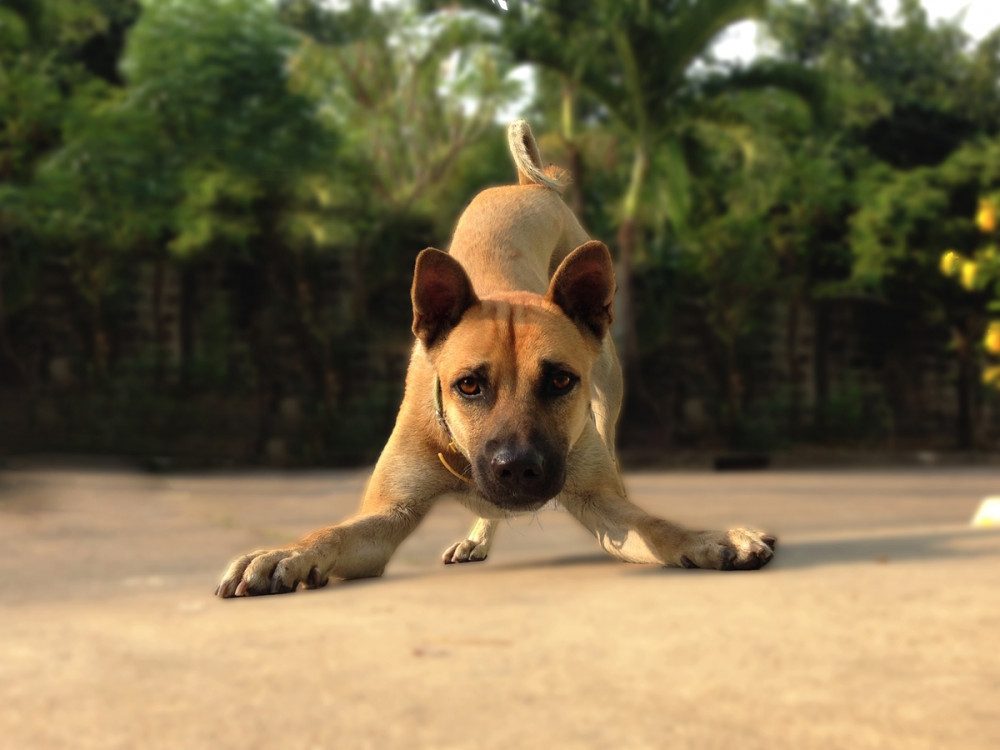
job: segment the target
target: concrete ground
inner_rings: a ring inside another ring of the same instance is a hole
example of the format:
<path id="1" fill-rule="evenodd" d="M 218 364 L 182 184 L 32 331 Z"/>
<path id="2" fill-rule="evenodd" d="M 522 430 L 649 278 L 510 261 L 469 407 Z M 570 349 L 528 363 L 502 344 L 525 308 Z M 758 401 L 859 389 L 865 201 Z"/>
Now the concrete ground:
<path id="1" fill-rule="evenodd" d="M 775 561 L 763 571 L 719 573 L 632 566 L 609 560 L 565 512 L 547 511 L 504 528 L 487 563 L 442 566 L 437 555 L 472 523 L 460 506 L 441 505 L 397 553 L 384 578 L 277 597 L 222 601 L 211 595 L 229 557 L 256 547 L 281 545 L 354 509 L 366 477 L 363 472 L 157 476 L 110 470 L 7 470 L 0 479 L 0 748 L 699 748 L 914 748 L 1000 748 L 1000 531 L 968 527 L 981 498 L 1000 494 L 1000 470 L 947 468 L 895 471 L 631 474 L 626 481 L 636 503 L 691 526 L 718 527 L 746 523 L 780 535 Z"/>

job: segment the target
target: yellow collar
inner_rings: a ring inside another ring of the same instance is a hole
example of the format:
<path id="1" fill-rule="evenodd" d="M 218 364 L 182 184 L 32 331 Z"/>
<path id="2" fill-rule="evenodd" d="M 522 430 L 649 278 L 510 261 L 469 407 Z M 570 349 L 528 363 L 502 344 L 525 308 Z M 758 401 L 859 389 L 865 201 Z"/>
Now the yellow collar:
<path id="1" fill-rule="evenodd" d="M 448 447 L 453 452 L 457 453 L 467 460 L 469 460 L 464 451 L 458 445 L 451 431 L 444 414 L 442 387 L 441 382 L 439 377 L 435 376 L 435 390 L 434 397 L 435 413 L 439 426 L 443 429 L 450 441 Z M 443 466 L 453 475 L 460 480 L 467 483 L 472 484 L 472 480 L 460 473 L 450 465 L 443 452 L 439 452 L 437 455 Z"/>

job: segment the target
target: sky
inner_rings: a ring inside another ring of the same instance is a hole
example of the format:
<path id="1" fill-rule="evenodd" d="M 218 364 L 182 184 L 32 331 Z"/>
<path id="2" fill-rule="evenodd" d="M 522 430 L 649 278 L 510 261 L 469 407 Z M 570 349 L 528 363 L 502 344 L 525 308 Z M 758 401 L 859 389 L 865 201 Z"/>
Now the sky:
<path id="1" fill-rule="evenodd" d="M 955 18 L 965 9 L 963 28 L 976 40 L 980 39 L 1000 24 L 1000 0 L 923 0 L 922 5 L 927 11 L 932 23 L 937 20 L 949 20 Z M 754 22 L 745 22 L 731 27 L 723 34 L 715 48 L 716 55 L 725 60 L 747 61 L 753 58 L 757 49 L 757 28 Z M 882 6 L 889 20 L 894 18 L 899 5 L 898 0 L 882 0 Z"/>

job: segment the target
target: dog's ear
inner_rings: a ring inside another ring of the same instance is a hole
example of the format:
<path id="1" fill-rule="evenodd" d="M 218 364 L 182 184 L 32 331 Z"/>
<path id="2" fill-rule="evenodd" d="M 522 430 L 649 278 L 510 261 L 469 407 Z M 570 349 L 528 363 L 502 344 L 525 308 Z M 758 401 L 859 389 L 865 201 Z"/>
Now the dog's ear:
<path id="1" fill-rule="evenodd" d="M 448 254 L 433 248 L 426 248 L 417 257 L 411 294 L 414 315 L 412 331 L 428 349 L 457 324 L 466 310 L 478 301 L 466 272 L 458 262 Z"/>
<path id="2" fill-rule="evenodd" d="M 616 289 L 611 258 L 607 246 L 598 241 L 589 241 L 572 251 L 563 261 L 553 275 L 547 295 L 547 299 L 559 306 L 568 317 L 599 340 L 603 339 L 613 319 L 612 308 L 614 294 Z"/>

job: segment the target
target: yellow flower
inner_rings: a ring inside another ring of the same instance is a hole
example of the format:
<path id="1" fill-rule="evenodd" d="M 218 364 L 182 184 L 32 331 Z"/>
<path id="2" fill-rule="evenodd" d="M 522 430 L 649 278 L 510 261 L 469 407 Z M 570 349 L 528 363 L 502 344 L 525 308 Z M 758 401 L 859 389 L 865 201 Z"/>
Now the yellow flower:
<path id="1" fill-rule="evenodd" d="M 982 377 L 983 384 L 1000 387 L 1000 366 L 995 366 L 991 367 L 988 367 L 983 370 Z"/>
<path id="2" fill-rule="evenodd" d="M 978 267 L 975 261 L 966 260 L 962 262 L 960 279 L 962 286 L 971 291 L 974 287 Z"/>
<path id="3" fill-rule="evenodd" d="M 992 203 L 989 199 L 981 199 L 976 217 L 976 224 L 983 233 L 992 233 L 996 228 L 997 222 L 995 209 Z"/>
<path id="4" fill-rule="evenodd" d="M 992 321 L 989 325 L 983 342 L 988 352 L 995 355 L 1000 354 L 1000 321 Z"/>
<path id="5" fill-rule="evenodd" d="M 961 256 L 954 250 L 949 250 L 941 256 L 940 265 L 941 273 L 947 276 L 953 276 L 959 268 L 961 261 Z"/>

